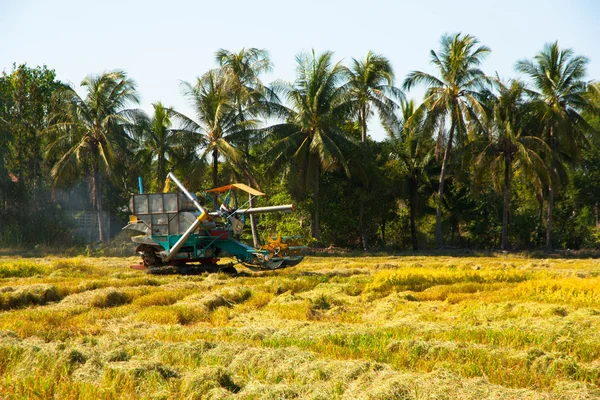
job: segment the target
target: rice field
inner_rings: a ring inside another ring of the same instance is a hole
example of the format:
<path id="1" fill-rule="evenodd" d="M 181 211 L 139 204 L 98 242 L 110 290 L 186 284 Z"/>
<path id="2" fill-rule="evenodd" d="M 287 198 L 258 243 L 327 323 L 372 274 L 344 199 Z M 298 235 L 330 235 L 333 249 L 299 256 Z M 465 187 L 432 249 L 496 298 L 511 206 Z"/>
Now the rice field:
<path id="1" fill-rule="evenodd" d="M 0 399 L 46 398 L 263 399 L 600 399 L 600 259 L 536 259 L 515 256 L 473 257 L 422 256 L 374 257 L 310 257 L 298 266 L 279 271 L 255 273 L 238 266 L 239 275 L 211 274 L 193 276 L 151 275 L 128 268 L 137 258 L 0 258 Z"/>

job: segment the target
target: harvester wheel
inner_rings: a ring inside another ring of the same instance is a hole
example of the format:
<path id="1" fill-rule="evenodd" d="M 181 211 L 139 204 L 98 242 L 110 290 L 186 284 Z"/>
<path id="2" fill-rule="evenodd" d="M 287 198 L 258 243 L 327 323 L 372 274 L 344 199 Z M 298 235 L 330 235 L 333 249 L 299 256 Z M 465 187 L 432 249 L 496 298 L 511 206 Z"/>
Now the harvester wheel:
<path id="1" fill-rule="evenodd" d="M 155 249 L 151 247 L 144 247 L 140 252 L 143 262 L 146 267 L 157 267 L 162 265 L 162 261 L 158 255 Z"/>

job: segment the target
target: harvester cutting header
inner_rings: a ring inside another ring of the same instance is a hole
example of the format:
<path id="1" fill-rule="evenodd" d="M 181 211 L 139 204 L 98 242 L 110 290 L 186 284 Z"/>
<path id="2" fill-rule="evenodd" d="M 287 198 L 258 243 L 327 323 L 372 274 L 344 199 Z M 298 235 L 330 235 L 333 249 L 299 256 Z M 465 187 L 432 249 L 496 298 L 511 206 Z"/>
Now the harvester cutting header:
<path id="1" fill-rule="evenodd" d="M 294 209 L 293 205 L 284 205 L 250 208 L 230 208 L 233 191 L 241 191 L 247 193 L 252 198 L 266 194 L 243 184 L 235 183 L 206 191 L 207 199 L 211 199 L 213 212 L 202 206 L 195 195 L 189 192 L 173 174 L 169 173 L 167 179 L 175 183 L 181 191 L 176 193 L 158 193 L 144 194 L 140 181 L 140 194 L 133 194 L 130 201 L 131 216 L 129 224 L 124 228 L 144 233 L 131 239 L 138 245 L 136 250 L 142 257 L 140 268 L 155 272 L 161 271 L 170 266 L 178 268 L 182 271 L 191 268 L 199 270 L 214 271 L 223 270 L 233 272 L 231 267 L 224 267 L 217 264 L 221 255 L 228 254 L 244 265 L 252 269 L 264 269 L 271 270 L 296 265 L 304 258 L 298 253 L 304 247 L 297 244 L 297 237 L 278 237 L 258 249 L 245 244 L 238 240 L 243 229 L 246 215 L 271 212 L 281 212 L 290 213 Z"/>

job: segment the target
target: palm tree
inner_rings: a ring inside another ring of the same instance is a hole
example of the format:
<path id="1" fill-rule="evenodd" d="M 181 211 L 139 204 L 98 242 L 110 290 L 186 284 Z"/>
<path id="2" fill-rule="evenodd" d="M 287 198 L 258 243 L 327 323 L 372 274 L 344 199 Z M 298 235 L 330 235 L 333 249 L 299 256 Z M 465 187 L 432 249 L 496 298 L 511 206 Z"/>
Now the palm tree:
<path id="1" fill-rule="evenodd" d="M 523 84 L 518 81 L 512 81 L 508 87 L 498 80 L 499 95 L 495 96 L 490 92 L 485 93 L 486 101 L 490 115 L 488 128 L 484 136 L 485 144 L 475 161 L 476 175 L 478 179 L 490 173 L 497 188 L 501 188 L 503 195 L 503 210 L 501 244 L 501 249 L 508 250 L 508 220 L 510 205 L 511 187 L 515 169 L 521 169 L 529 176 L 533 175 L 539 179 L 548 179 L 546 166 L 539 154 L 549 148 L 541 137 L 525 134 L 534 130 L 529 120 L 531 104 L 524 102 L 523 96 L 525 92 Z"/>
<path id="2" fill-rule="evenodd" d="M 387 133 L 390 137 L 393 148 L 393 156 L 400 164 L 400 169 L 406 180 L 409 197 L 411 239 L 413 250 L 418 250 L 418 232 L 416 224 L 419 190 L 419 186 L 430 184 L 429 171 L 435 160 L 435 142 L 432 137 L 431 130 L 425 127 L 425 108 L 416 106 L 412 100 L 402 104 L 402 118 L 399 124 L 386 126 Z"/>
<path id="3" fill-rule="evenodd" d="M 394 101 L 404 101 L 404 95 L 401 90 L 393 86 L 394 82 L 394 74 L 393 69 L 389 60 L 381 55 L 374 54 L 370 50 L 364 60 L 360 60 L 352 59 L 352 67 L 345 69 L 348 76 L 348 88 L 350 95 L 357 104 L 358 114 L 358 119 L 361 129 L 361 142 L 363 145 L 367 143 L 367 123 L 374 110 L 378 112 L 382 121 L 395 120 L 394 112 L 398 106 Z"/>
<path id="4" fill-rule="evenodd" d="M 420 71 L 411 71 L 403 84 L 404 90 L 409 90 L 417 84 L 424 84 L 427 88 L 424 103 L 430 111 L 430 115 L 442 127 L 445 120 L 450 119 L 450 127 L 447 139 L 440 137 L 438 143 L 445 144 L 445 148 L 440 172 L 436 214 L 436 241 L 437 247 L 443 245 L 443 237 L 441 219 L 445 177 L 447 166 L 454 144 L 461 145 L 467 140 L 468 121 L 476 123 L 484 113 L 476 95 L 478 91 L 487 85 L 488 79 L 479 67 L 484 59 L 491 51 L 487 46 L 478 46 L 478 41 L 474 36 L 458 34 L 451 35 L 444 35 L 441 40 L 441 46 L 439 54 L 431 49 L 431 63 L 438 69 L 439 77 Z M 447 134 L 440 129 L 441 136 Z"/>
<path id="5" fill-rule="evenodd" d="M 139 139 L 142 147 L 140 151 L 147 164 L 156 163 L 156 189 L 163 192 L 166 181 L 167 172 L 175 167 L 182 158 L 184 158 L 193 142 L 193 138 L 183 132 L 173 128 L 171 119 L 174 112 L 170 109 L 165 107 L 161 102 L 153 103 L 154 112 L 153 116 L 145 120 L 141 125 L 139 131 Z"/>
<path id="6" fill-rule="evenodd" d="M 82 99 L 72 87 L 66 86 L 56 92 L 65 106 L 52 116 L 53 123 L 45 131 L 54 136 L 48 147 L 48 153 L 58 157 L 51 171 L 56 184 L 64 177 L 74 173 L 75 169 L 85 165 L 91 167 L 91 198 L 96 207 L 98 214 L 99 242 L 105 241 L 102 213 L 102 174 L 110 175 L 120 163 L 132 142 L 128 132 L 139 117 L 138 111 L 127 109 L 127 105 L 139 103 L 134 82 L 122 70 L 87 76 L 80 84 L 86 89 L 86 97 Z"/>
<path id="7" fill-rule="evenodd" d="M 580 113 L 581 111 L 592 108 L 586 94 L 588 85 L 583 79 L 585 75 L 588 58 L 581 56 L 576 56 L 571 49 L 560 49 L 557 42 L 545 45 L 542 51 L 535 55 L 533 60 L 522 60 L 517 62 L 516 69 L 530 78 L 535 89 L 528 91 L 534 102 L 538 118 L 543 123 L 543 136 L 551 149 L 552 179 L 548 187 L 548 202 L 546 236 L 546 249 L 551 251 L 552 245 L 551 236 L 554 193 L 558 182 L 556 178 L 560 173 L 563 163 L 575 160 L 579 156 L 579 151 L 586 143 L 585 132 L 592 130 Z"/>
<path id="8" fill-rule="evenodd" d="M 263 84 L 259 76 L 263 73 L 271 71 L 273 66 L 269 58 L 267 50 L 262 49 L 251 48 L 249 49 L 243 49 L 236 53 L 221 48 L 216 54 L 216 60 L 224 74 L 230 79 L 230 83 L 235 102 L 241 114 L 247 113 L 251 115 L 255 115 L 260 112 L 265 112 L 265 108 L 276 105 L 277 98 L 273 92 Z M 275 99 L 275 104 L 271 103 Z"/>
<path id="9" fill-rule="evenodd" d="M 230 81 L 234 103 L 237 108 L 241 121 L 245 121 L 247 116 L 255 117 L 259 115 L 269 117 L 278 106 L 278 98 L 269 88 L 265 87 L 259 77 L 262 73 L 271 71 L 272 67 L 267 51 L 254 48 L 243 49 L 236 53 L 221 48 L 216 54 L 216 59 L 222 71 Z M 250 215 L 250 221 L 254 245 L 256 247 L 260 246 L 260 238 L 257 227 L 255 215 Z M 260 138 L 246 135 L 247 141 L 244 145 L 245 153 L 249 154 L 250 147 L 253 141 Z M 250 207 L 254 207 L 254 197 L 250 195 L 249 199 Z M 252 183 L 256 184 L 255 179 L 249 179 Z"/>
<path id="10" fill-rule="evenodd" d="M 376 109 L 381 120 L 387 123 L 395 118 L 394 110 L 398 107 L 394 100 L 404 100 L 404 95 L 401 90 L 393 86 L 394 80 L 394 73 L 391 64 L 387 58 L 369 51 L 363 61 L 353 59 L 351 67 L 346 69 L 348 77 L 348 91 L 353 100 L 358 111 L 358 119 L 361 129 L 361 139 L 364 161 L 367 162 L 367 121 Z M 365 251 L 368 247 L 367 238 L 364 225 L 364 195 L 360 195 L 360 219 L 359 224 L 362 244 Z"/>
<path id="11" fill-rule="evenodd" d="M 189 97 L 195 108 L 196 114 L 196 121 L 178 112 L 172 110 L 172 118 L 181 124 L 179 131 L 187 135 L 195 136 L 196 147 L 200 152 L 200 160 L 210 159 L 212 163 L 212 181 L 213 187 L 218 187 L 218 169 L 219 157 L 223 158 L 234 169 L 236 173 L 244 175 L 247 179 L 252 179 L 247 161 L 247 156 L 243 150 L 248 137 L 258 125 L 258 121 L 254 119 L 243 119 L 234 99 L 232 82 L 221 70 L 211 70 L 197 80 L 196 85 L 184 82 L 185 94 Z"/>
<path id="12" fill-rule="evenodd" d="M 311 186 L 313 191 L 312 235 L 315 239 L 320 240 L 319 199 L 319 177 L 322 172 L 342 167 L 349 177 L 350 172 L 344 151 L 353 146 L 342 126 L 355 112 L 346 86 L 344 85 L 345 73 L 344 67 L 340 63 L 332 64 L 333 53 L 328 51 L 316 56 L 313 50 L 311 57 L 302 53 L 295 58 L 298 64 L 296 81 L 292 84 L 281 83 L 276 86 L 291 107 L 286 122 L 270 127 L 276 142 L 269 153 L 274 156 L 273 169 L 292 161 L 291 172 L 296 173 L 302 187 Z"/>

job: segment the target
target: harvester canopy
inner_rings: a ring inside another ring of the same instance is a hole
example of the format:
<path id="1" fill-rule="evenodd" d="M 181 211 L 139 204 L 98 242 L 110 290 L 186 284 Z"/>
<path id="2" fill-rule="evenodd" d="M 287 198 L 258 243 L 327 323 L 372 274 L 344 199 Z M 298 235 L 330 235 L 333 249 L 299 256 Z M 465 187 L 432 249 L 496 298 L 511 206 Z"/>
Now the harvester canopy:
<path id="1" fill-rule="evenodd" d="M 211 189 L 206 191 L 206 193 L 221 193 L 229 191 L 233 189 L 238 189 L 247 193 L 254 196 L 265 196 L 266 194 L 259 191 L 249 186 L 242 183 L 233 183 L 231 184 Z"/>

